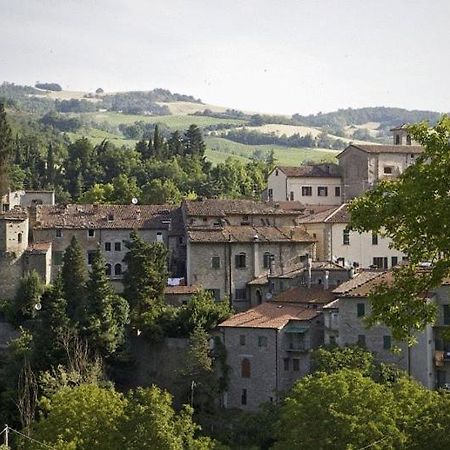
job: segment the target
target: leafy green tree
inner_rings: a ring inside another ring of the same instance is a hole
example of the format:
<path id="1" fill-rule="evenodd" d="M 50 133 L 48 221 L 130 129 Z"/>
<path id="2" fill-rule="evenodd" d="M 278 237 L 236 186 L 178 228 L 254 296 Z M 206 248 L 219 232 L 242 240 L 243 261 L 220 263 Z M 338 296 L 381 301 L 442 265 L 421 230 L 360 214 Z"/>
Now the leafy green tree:
<path id="1" fill-rule="evenodd" d="M 140 238 L 137 232 L 133 231 L 130 235 L 130 240 L 126 245 L 129 250 L 124 258 L 127 268 L 123 276 L 124 294 L 130 305 L 130 310 L 132 323 L 136 326 L 143 326 L 147 322 L 153 323 L 155 312 L 155 308 L 161 305 L 164 300 L 164 290 L 167 284 L 168 273 L 167 269 L 168 249 L 161 243 L 149 243 Z"/>
<path id="2" fill-rule="evenodd" d="M 409 130 L 413 138 L 424 146 L 424 151 L 417 159 L 415 163 L 402 173 L 397 180 L 380 182 L 375 188 L 351 203 L 350 207 L 352 228 L 361 232 L 373 231 L 391 239 L 394 247 L 408 255 L 409 265 L 395 270 L 392 283 L 380 286 L 371 294 L 372 313 L 369 319 L 369 325 L 382 322 L 391 328 L 395 339 L 413 342 L 413 335 L 435 320 L 436 310 L 434 303 L 426 301 L 426 292 L 440 285 L 443 278 L 450 273 L 450 234 L 447 229 L 450 222 L 450 198 L 448 194 L 450 183 L 450 117 L 444 116 L 435 127 L 430 128 L 424 123 L 413 126 Z M 433 263 L 429 271 L 418 271 L 419 264 L 425 260 Z"/>
<path id="3" fill-rule="evenodd" d="M 45 289 L 45 285 L 42 281 L 38 273 L 34 270 L 32 270 L 24 275 L 20 281 L 20 284 L 13 303 L 12 322 L 16 325 L 22 324 L 23 322 L 34 318 L 36 314 L 35 306 L 39 303 L 42 295 Z"/>
<path id="4" fill-rule="evenodd" d="M 66 249 L 63 259 L 63 263 L 61 271 L 64 296 L 67 302 L 67 312 L 71 320 L 78 321 L 80 317 L 84 315 L 82 311 L 85 307 L 86 293 L 85 283 L 87 278 L 87 269 L 85 255 L 84 251 L 75 236 L 73 236 L 70 244 Z"/>
<path id="5" fill-rule="evenodd" d="M 82 321 L 83 330 L 88 340 L 90 349 L 100 353 L 103 356 L 107 356 L 113 353 L 124 342 L 125 334 L 125 327 L 128 322 L 128 318 L 129 306 L 125 299 L 115 293 L 106 274 L 105 269 L 106 263 L 98 248 L 93 260 L 92 267 L 87 284 L 87 298 L 85 311 L 85 315 Z"/>
<path id="6" fill-rule="evenodd" d="M 137 184 L 136 179 L 133 177 L 129 178 L 126 174 L 122 174 L 112 180 L 113 190 L 112 199 L 114 203 L 121 204 L 130 204 L 133 198 L 137 198 L 139 199 L 141 195 L 141 191 Z"/>
<path id="7" fill-rule="evenodd" d="M 301 448 L 305 450 L 327 449 L 338 450 L 367 448 L 380 449 L 401 448 L 406 437 L 396 424 L 397 409 L 394 397 L 389 388 L 376 383 L 359 372 L 345 369 L 331 374 L 320 373 L 314 376 L 307 376 L 297 383 L 288 395 L 281 409 L 276 449 L 288 449 Z"/>
<path id="8" fill-rule="evenodd" d="M 183 144 L 182 137 L 179 131 L 177 129 L 170 137 L 168 141 L 168 145 L 169 153 L 171 156 L 175 156 L 180 155 L 181 157 L 184 153 L 184 149 Z"/>
<path id="9" fill-rule="evenodd" d="M 117 448 L 122 448 L 122 439 L 118 429 L 124 420 L 124 411 L 127 403 L 123 396 L 112 389 L 107 389 L 87 384 L 72 388 L 68 387 L 60 390 L 54 395 L 46 405 L 45 415 L 35 425 L 32 434 L 33 438 L 52 446 L 56 443 L 73 445 L 78 450 L 111 450 Z"/>
<path id="10" fill-rule="evenodd" d="M 96 183 L 90 189 L 86 191 L 79 197 L 78 202 L 85 204 L 95 204 L 93 203 L 101 204 L 110 202 L 113 198 L 114 189 L 111 183 L 104 184 L 100 184 Z"/>
<path id="11" fill-rule="evenodd" d="M 11 154 L 13 145 L 13 141 L 10 127 L 7 121 L 6 114 L 3 103 L 0 103 L 0 210 L 3 210 L 3 203 L 2 198 L 4 194 L 8 192 L 8 171 L 9 161 Z"/>
<path id="12" fill-rule="evenodd" d="M 170 180 L 153 179 L 142 187 L 142 203 L 147 204 L 180 204 L 182 197 L 181 193 L 174 182 Z"/>

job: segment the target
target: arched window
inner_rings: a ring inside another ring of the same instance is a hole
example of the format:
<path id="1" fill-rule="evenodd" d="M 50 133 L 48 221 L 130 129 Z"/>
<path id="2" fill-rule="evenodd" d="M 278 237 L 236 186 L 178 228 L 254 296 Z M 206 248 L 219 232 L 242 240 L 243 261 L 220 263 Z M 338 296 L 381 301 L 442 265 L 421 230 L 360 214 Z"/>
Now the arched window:
<path id="1" fill-rule="evenodd" d="M 18 233 L 18 243 L 22 243 L 22 233 Z"/>
<path id="2" fill-rule="evenodd" d="M 111 264 L 106 264 L 105 269 L 106 275 L 109 276 L 110 276 L 112 272 L 112 268 Z"/>
<path id="3" fill-rule="evenodd" d="M 251 368 L 250 361 L 248 358 L 244 358 L 241 362 L 241 377 L 244 378 L 250 378 L 251 374 Z"/>
<path id="4" fill-rule="evenodd" d="M 116 263 L 118 264 L 115 264 L 114 269 L 114 274 L 117 275 L 121 275 L 122 273 L 122 267 L 120 263 Z"/>

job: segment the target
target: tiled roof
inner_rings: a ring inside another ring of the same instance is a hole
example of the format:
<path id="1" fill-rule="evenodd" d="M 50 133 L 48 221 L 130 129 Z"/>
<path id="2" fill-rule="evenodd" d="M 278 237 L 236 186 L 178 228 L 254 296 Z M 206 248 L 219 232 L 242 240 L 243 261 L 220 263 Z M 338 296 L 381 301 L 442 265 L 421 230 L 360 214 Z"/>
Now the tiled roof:
<path id="1" fill-rule="evenodd" d="M 323 306 L 323 309 L 338 309 L 339 307 L 339 299 L 337 299 Z"/>
<path id="2" fill-rule="evenodd" d="M 165 205 L 114 205 L 71 204 L 67 205 L 58 205 L 54 206 L 42 205 L 37 206 L 35 228 L 40 229 L 51 229 L 55 228 L 70 229 L 168 229 L 169 225 L 167 221 L 171 220 L 172 233 L 175 234 L 182 229 L 182 221 L 181 214 L 178 207 Z"/>
<path id="3" fill-rule="evenodd" d="M 266 302 L 245 312 L 237 314 L 219 324 L 219 327 L 231 327 L 254 328 L 282 329 L 289 321 L 308 321 L 318 316 L 320 312 L 314 309 L 299 305 L 288 303 Z"/>
<path id="4" fill-rule="evenodd" d="M 372 144 L 374 145 L 358 144 L 350 144 L 344 151 L 337 155 L 338 158 L 348 149 L 352 147 L 358 149 L 367 153 L 372 153 L 379 154 L 383 153 L 400 154 L 419 154 L 423 152 L 423 147 L 419 146 L 411 145 L 380 145 Z"/>
<path id="5" fill-rule="evenodd" d="M 308 303 L 325 304 L 330 302 L 334 300 L 336 296 L 331 290 L 325 290 L 323 286 L 311 286 L 310 288 L 303 286 L 294 287 L 277 295 L 273 301 L 279 302 L 300 303 Z"/>
<path id="6" fill-rule="evenodd" d="M 368 297 L 369 295 L 375 287 L 381 284 L 389 284 L 392 280 L 392 272 L 380 271 L 362 271 L 358 273 L 351 279 L 341 284 L 333 291 L 337 296 L 344 297 Z"/>
<path id="7" fill-rule="evenodd" d="M 228 215 L 298 215 L 304 208 L 300 202 L 259 202 L 252 200 L 207 199 L 194 201 L 186 200 L 182 203 L 187 216 L 218 217 L 224 217 Z M 287 203 L 292 203 L 289 207 L 285 207 Z"/>
<path id="8" fill-rule="evenodd" d="M 51 246 L 51 242 L 44 242 L 40 243 L 34 243 L 31 245 L 26 249 L 27 253 L 38 254 L 43 254 L 47 253 Z"/>
<path id="9" fill-rule="evenodd" d="M 348 204 L 342 204 L 342 205 L 328 209 L 328 210 L 307 216 L 301 217 L 298 221 L 303 224 L 312 223 L 349 223 L 350 219 L 350 215 L 348 209 Z"/>
<path id="10" fill-rule="evenodd" d="M 26 209 L 18 206 L 17 206 L 12 209 L 8 211 L 1 213 L 0 214 L 0 220 L 22 221 L 27 219 L 28 215 Z"/>
<path id="11" fill-rule="evenodd" d="M 200 242 L 316 242 L 316 239 L 299 227 L 279 226 L 281 227 L 271 226 L 260 227 L 247 225 L 249 226 L 226 226 L 220 229 L 213 229 L 209 228 L 203 229 L 189 229 L 187 233 L 191 243 Z"/>
<path id="12" fill-rule="evenodd" d="M 291 177 L 304 177 L 335 178 L 340 178 L 340 175 L 336 174 L 336 171 L 333 175 L 328 169 L 328 171 L 324 169 L 324 165 L 305 165 L 301 166 L 294 167 L 290 166 L 278 166 L 277 168 L 283 172 L 286 176 Z M 329 164 L 331 169 L 337 171 L 339 170 L 338 166 L 333 164 Z"/>
<path id="13" fill-rule="evenodd" d="M 180 285 L 176 286 L 169 286 L 165 287 L 164 292 L 165 294 L 170 295 L 186 295 L 195 294 L 200 291 L 200 287 L 198 286 L 187 286 Z"/>

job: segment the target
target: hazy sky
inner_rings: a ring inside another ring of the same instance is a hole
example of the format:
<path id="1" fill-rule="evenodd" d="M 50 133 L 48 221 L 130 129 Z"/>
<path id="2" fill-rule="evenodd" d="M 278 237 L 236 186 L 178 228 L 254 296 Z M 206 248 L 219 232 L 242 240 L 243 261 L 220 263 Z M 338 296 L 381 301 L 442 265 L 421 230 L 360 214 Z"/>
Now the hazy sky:
<path id="1" fill-rule="evenodd" d="M 93 90 L 100 86 L 106 90 L 147 90 L 159 87 L 199 97 L 205 102 L 254 111 L 286 113 L 313 113 L 346 107 L 387 106 L 450 111 L 450 0 L 114 0 L 0 0 L 0 81 L 33 84 L 37 81 L 59 82 L 66 90 Z"/>

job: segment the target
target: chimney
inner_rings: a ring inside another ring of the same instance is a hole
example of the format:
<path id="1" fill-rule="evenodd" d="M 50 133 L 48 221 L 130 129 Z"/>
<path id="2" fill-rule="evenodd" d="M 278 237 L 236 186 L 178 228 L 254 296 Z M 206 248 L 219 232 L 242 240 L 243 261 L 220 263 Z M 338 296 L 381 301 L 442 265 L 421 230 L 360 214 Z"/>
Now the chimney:
<path id="1" fill-rule="evenodd" d="M 325 270 L 324 277 L 324 290 L 328 290 L 329 288 L 329 271 L 327 270 Z"/>
<path id="2" fill-rule="evenodd" d="M 136 220 L 140 220 L 141 218 L 141 209 L 139 208 L 137 209 L 136 210 Z"/>

